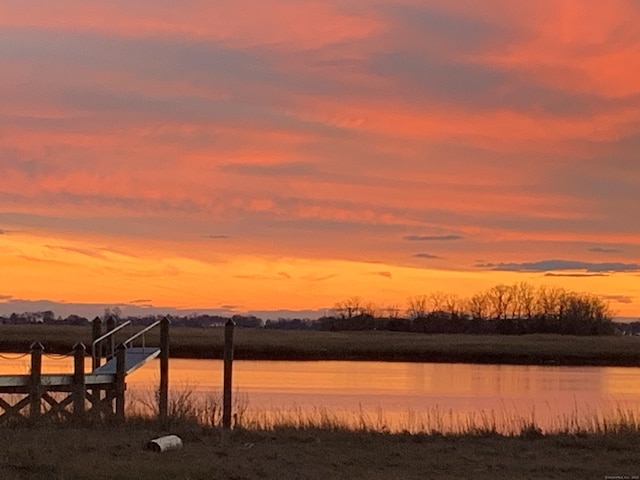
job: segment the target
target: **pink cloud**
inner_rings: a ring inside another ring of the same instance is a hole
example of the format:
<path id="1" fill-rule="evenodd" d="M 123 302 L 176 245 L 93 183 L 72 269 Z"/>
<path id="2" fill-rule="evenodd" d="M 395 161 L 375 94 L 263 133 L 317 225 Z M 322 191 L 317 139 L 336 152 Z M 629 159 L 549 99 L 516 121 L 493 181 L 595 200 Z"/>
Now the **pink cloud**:
<path id="1" fill-rule="evenodd" d="M 638 10 L 631 2 L 555 2 L 389 1 L 363 7 L 355 2 L 139 2 L 3 2 L 0 8 L 0 27 L 3 108 L 0 117 L 0 205 L 12 216 L 11 231 L 24 225 L 85 235 L 162 238 L 178 251 L 186 251 L 171 239 L 195 238 L 204 243 L 213 231 L 231 241 L 208 243 L 201 250 L 363 260 L 423 266 L 426 254 L 435 268 L 470 268 L 474 254 L 514 263 L 520 251 L 560 257 L 588 243 L 628 243 L 622 262 L 640 254 L 633 214 L 638 208 L 638 114 Z M 456 232 L 464 239 L 423 253 L 402 239 L 417 232 L 436 237 Z M 208 255 L 190 247 L 188 256 Z M 503 256 L 486 255 L 499 248 Z"/>
<path id="2" fill-rule="evenodd" d="M 9 27 L 24 27 L 83 32 L 91 32 L 138 37 L 151 36 L 182 37 L 220 41 L 235 46 L 276 45 L 280 44 L 302 48 L 316 48 L 323 45 L 371 35 L 382 26 L 376 18 L 355 14 L 325 2 L 310 1 L 288 2 L 284 1 L 254 2 L 246 0 L 211 3 L 197 0 L 161 3 L 141 1 L 134 4 L 119 2 L 95 2 L 89 3 L 67 0 L 53 3 L 45 2 L 12 2 L 3 4 L 0 24 Z"/>

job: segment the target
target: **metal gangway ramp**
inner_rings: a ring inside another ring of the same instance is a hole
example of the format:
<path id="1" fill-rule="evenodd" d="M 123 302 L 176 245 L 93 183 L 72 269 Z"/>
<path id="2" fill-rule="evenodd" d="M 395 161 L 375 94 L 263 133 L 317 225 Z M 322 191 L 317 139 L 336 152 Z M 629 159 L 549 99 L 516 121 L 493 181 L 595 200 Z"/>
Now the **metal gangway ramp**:
<path id="1" fill-rule="evenodd" d="M 123 341 L 125 357 L 125 361 L 124 374 L 128 375 L 160 355 L 161 348 L 157 347 L 148 347 L 145 343 L 145 334 L 160 324 L 162 320 L 158 320 L 152 324 Z M 132 322 L 126 321 L 93 341 L 92 346 L 92 356 L 93 374 L 111 374 L 115 375 L 117 372 L 117 358 L 115 348 L 114 335 Z M 111 342 L 111 348 L 105 364 L 100 365 L 99 344 L 108 340 Z M 140 338 L 142 345 L 139 347 L 134 347 L 133 342 Z"/>

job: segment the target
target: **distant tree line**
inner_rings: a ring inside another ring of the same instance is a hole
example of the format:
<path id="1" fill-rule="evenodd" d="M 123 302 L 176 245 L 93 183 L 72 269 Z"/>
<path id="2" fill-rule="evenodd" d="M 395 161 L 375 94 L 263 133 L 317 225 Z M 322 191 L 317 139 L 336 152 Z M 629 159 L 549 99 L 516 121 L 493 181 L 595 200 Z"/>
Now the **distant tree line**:
<path id="1" fill-rule="evenodd" d="M 235 315 L 231 317 L 202 314 L 183 316 L 170 316 L 172 325 L 195 327 L 223 327 L 230 317 L 238 327 L 251 328 L 346 331 L 351 330 L 382 330 L 430 333 L 513 334 L 552 333 L 578 335 L 606 335 L 618 332 L 629 334 L 640 332 L 640 324 L 616 324 L 607 303 L 595 295 L 573 292 L 557 287 L 541 286 L 536 288 L 524 282 L 512 285 L 500 284 L 468 298 L 462 298 L 454 294 L 438 292 L 410 297 L 403 309 L 398 305 L 380 306 L 364 301 L 359 297 L 353 297 L 335 304 L 331 314 L 318 319 L 283 318 L 265 321 L 252 315 Z M 9 324 L 41 323 L 63 325 L 88 325 L 91 320 L 77 315 L 70 315 L 66 318 L 56 317 L 52 311 L 19 314 L 14 313 L 9 317 L 0 317 L 0 323 Z M 103 319 L 114 317 L 119 321 L 129 320 L 135 325 L 148 325 L 163 317 L 158 315 L 122 318 L 122 312 L 115 307 L 104 311 Z"/>
<path id="2" fill-rule="evenodd" d="M 595 295 L 573 292 L 557 287 L 542 286 L 537 289 L 524 282 L 512 285 L 501 284 L 465 299 L 453 294 L 438 292 L 409 298 L 403 314 L 397 306 L 377 307 L 371 303 L 363 302 L 360 297 L 352 297 L 335 305 L 333 315 L 321 318 L 319 322 L 321 330 L 370 330 L 374 329 L 431 333 L 517 334 L 540 333 L 553 333 L 579 335 L 603 335 L 612 334 L 617 330 L 608 304 Z"/>
<path id="3" fill-rule="evenodd" d="M 260 328 L 264 326 L 263 319 L 250 315 L 235 315 L 231 317 L 203 314 L 195 314 L 184 316 L 168 315 L 172 325 L 177 326 L 200 327 L 222 327 L 231 318 L 237 326 L 243 328 Z M 56 317 L 52 310 L 36 312 L 13 313 L 8 317 L 0 316 L 0 324 L 22 324 L 73 325 L 88 325 L 94 320 L 85 317 L 72 314 L 64 318 L 60 316 Z M 103 315 L 99 317 L 104 322 L 110 317 L 114 318 L 117 324 L 128 321 L 137 326 L 147 326 L 166 316 L 164 315 L 130 316 L 123 316 L 119 308 L 106 309 Z"/>

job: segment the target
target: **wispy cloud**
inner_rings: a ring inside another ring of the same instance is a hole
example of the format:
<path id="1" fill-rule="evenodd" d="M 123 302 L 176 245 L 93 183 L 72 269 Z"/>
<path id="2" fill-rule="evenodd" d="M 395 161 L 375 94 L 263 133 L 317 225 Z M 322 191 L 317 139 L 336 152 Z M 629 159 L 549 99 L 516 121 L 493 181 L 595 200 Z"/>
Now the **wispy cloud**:
<path id="1" fill-rule="evenodd" d="M 105 259 L 106 257 L 102 252 L 96 249 L 88 248 L 74 247 L 55 245 L 46 245 L 50 250 L 67 252 L 74 253 L 94 258 L 101 259 Z"/>
<path id="2" fill-rule="evenodd" d="M 418 253 L 413 255 L 413 257 L 417 258 L 426 259 L 437 259 L 441 258 L 439 256 L 427 253 Z"/>
<path id="3" fill-rule="evenodd" d="M 603 294 L 605 295 L 600 295 L 598 296 L 604 300 L 613 301 L 619 303 L 626 304 L 630 304 L 634 303 L 634 301 L 632 297 L 627 295 L 621 295 Z"/>
<path id="4" fill-rule="evenodd" d="M 378 271 L 376 272 L 369 272 L 370 275 L 379 276 L 389 279 L 392 279 L 393 277 L 392 272 L 386 271 Z"/>
<path id="5" fill-rule="evenodd" d="M 219 306 L 219 308 L 223 310 L 234 311 L 239 309 L 242 308 L 240 305 L 226 304 L 224 304 Z"/>
<path id="6" fill-rule="evenodd" d="M 230 236 L 222 234 L 211 234 L 207 235 L 204 235 L 204 238 L 211 239 L 229 239 L 230 237 Z"/>
<path id="7" fill-rule="evenodd" d="M 269 280 L 273 278 L 267 275 L 249 274 L 237 274 L 239 275 L 234 275 L 234 278 L 245 280 Z"/>
<path id="8" fill-rule="evenodd" d="M 498 271 L 546 272 L 549 271 L 556 271 L 579 270 L 598 273 L 617 272 L 633 272 L 640 271 L 640 264 L 634 263 L 608 262 L 598 263 L 578 261 L 552 259 L 535 262 L 511 263 L 491 263 L 477 264 L 477 268 L 485 268 Z"/>
<path id="9" fill-rule="evenodd" d="M 242 274 L 234 275 L 234 278 L 245 280 L 270 281 L 279 280 L 287 280 L 291 279 L 291 276 L 285 272 L 279 272 L 274 275 L 256 274 Z"/>
<path id="10" fill-rule="evenodd" d="M 408 235 L 403 238 L 408 241 L 424 242 L 447 241 L 451 241 L 460 240 L 464 237 L 458 235 L 449 234 L 451 235 Z"/>
<path id="11" fill-rule="evenodd" d="M 601 253 L 622 253 L 622 250 L 617 248 L 599 247 L 593 247 L 588 249 L 590 252 Z"/>
<path id="12" fill-rule="evenodd" d="M 301 277 L 303 280 L 313 282 L 323 282 L 334 278 L 338 276 L 338 274 L 331 274 L 323 275 L 313 274 L 309 274 Z"/>
<path id="13" fill-rule="evenodd" d="M 572 273 L 560 273 L 548 272 L 543 275 L 546 277 L 555 277 L 578 278 L 602 277 L 609 277 L 611 275 L 604 273 L 578 273 L 580 272 Z"/>
<path id="14" fill-rule="evenodd" d="M 315 167 L 309 163 L 299 162 L 290 162 L 288 163 L 277 163 L 263 164 L 247 163 L 225 164 L 220 166 L 221 171 L 237 173 L 243 175 L 258 176 L 283 176 L 288 177 L 301 176 L 310 177 L 315 176 L 319 173 Z"/>

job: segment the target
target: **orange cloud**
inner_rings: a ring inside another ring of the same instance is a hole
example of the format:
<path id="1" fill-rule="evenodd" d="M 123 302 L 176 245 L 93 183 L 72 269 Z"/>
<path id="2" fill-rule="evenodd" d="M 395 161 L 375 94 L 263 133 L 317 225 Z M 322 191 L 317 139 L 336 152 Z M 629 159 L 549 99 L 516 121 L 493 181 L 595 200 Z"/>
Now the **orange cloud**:
<path id="1" fill-rule="evenodd" d="M 353 14 L 324 2 L 310 1 L 292 3 L 283 1 L 255 2 L 244 0 L 212 3 L 195 0 L 160 5 L 155 2 L 142 1 L 132 5 L 119 5 L 114 2 L 93 2 L 89 4 L 70 0 L 52 3 L 14 2 L 3 4 L 0 25 L 7 27 L 25 27 L 82 32 L 90 31 L 113 35 L 122 35 L 138 37 L 151 36 L 183 37 L 221 41 L 231 45 L 246 47 L 258 45 L 292 45 L 298 48 L 316 48 L 322 45 L 371 35 L 381 27 L 380 22 L 374 18 Z"/>
<path id="2" fill-rule="evenodd" d="M 219 304 L 284 307 L 325 305 L 349 289 L 348 295 L 371 292 L 391 301 L 436 284 L 468 291 L 495 281 L 519 280 L 524 273 L 477 271 L 477 264 L 526 264 L 552 258 L 581 262 L 634 262 L 640 253 L 634 216 L 638 208 L 638 115 L 638 8 L 628 1 L 451 2 L 406 0 L 363 6 L 350 2 L 150 2 L 3 2 L 0 6 L 0 51 L 2 111 L 0 115 L 0 233 L 0 252 L 16 279 L 15 291 L 0 294 L 33 298 L 46 290 L 56 298 L 165 299 L 179 305 L 203 305 L 212 299 L 202 286 L 215 279 Z M 597 289 L 599 294 L 636 299 L 637 277 L 616 275 L 606 278 L 552 278 Z M 87 285 L 48 285 L 46 278 L 78 276 L 85 271 Z M 408 237 L 441 239 L 423 246 Z"/>

